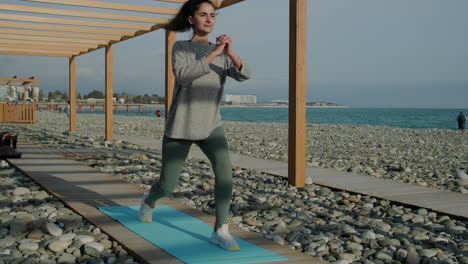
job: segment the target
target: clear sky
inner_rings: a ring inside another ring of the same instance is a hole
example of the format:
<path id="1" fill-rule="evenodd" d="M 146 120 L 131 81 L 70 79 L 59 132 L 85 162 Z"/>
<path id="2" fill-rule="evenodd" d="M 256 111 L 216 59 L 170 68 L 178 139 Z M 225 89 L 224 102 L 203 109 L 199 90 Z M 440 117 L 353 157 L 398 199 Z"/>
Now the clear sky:
<path id="1" fill-rule="evenodd" d="M 467 0 L 353 0 L 308 0 L 308 74 L 307 101 L 327 101 L 357 107 L 403 107 L 468 108 L 468 33 Z M 229 79 L 225 93 L 257 95 L 259 101 L 288 98 L 288 17 L 289 0 L 247 0 L 242 3 L 219 11 L 216 28 L 210 38 L 214 40 L 217 35 L 225 33 L 232 37 L 236 51 L 250 66 L 253 72 L 253 78 L 247 82 L 239 83 Z M 114 45 L 114 92 L 160 94 L 164 94 L 164 31 L 161 30 Z M 64 58 L 0 55 L 0 76 L 34 77 L 45 80 L 38 85 L 46 90 L 68 90 L 68 60 Z M 77 92 L 86 93 L 95 89 L 104 91 L 104 50 L 102 49 L 77 58 Z M 150 0 L 113 0 L 119 2 L 175 7 L 180 6 L 172 3 L 160 3 Z M 38 4 L 17 0 L 0 0 L 0 2 L 27 5 Z M 190 33 L 178 34 L 178 39 L 189 39 Z M 46 5 L 50 7 L 71 8 L 58 5 Z M 99 11 L 94 9 L 79 8 L 83 10 Z"/>

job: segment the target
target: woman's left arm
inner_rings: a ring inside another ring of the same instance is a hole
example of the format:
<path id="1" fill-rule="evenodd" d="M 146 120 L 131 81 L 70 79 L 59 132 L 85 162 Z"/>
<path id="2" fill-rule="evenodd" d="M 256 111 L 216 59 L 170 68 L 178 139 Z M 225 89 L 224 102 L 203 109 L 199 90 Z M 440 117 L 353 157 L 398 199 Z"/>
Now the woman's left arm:
<path id="1" fill-rule="evenodd" d="M 227 35 L 223 35 L 217 38 L 217 43 L 225 43 L 226 45 L 224 51 L 227 60 L 226 64 L 227 76 L 228 76 L 238 81 L 244 81 L 251 78 L 251 74 L 250 69 L 240 57 L 234 52 L 231 38 Z"/>

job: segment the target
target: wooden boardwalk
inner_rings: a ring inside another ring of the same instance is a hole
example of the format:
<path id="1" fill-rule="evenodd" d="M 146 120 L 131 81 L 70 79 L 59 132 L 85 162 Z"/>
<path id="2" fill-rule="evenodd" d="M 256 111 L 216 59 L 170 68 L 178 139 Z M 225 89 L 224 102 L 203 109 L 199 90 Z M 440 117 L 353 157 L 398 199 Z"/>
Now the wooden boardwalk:
<path id="1" fill-rule="evenodd" d="M 99 172 L 76 161 L 66 158 L 64 154 L 95 154 L 109 152 L 101 149 L 49 149 L 30 144 L 23 143 L 19 149 L 23 154 L 23 158 L 9 160 L 12 164 L 62 201 L 68 206 L 125 247 L 127 251 L 143 263 L 151 263 L 178 264 L 182 262 L 129 230 L 96 208 L 100 206 L 121 206 L 138 205 L 144 189 L 134 184 L 127 183 L 109 174 Z M 233 235 L 261 247 L 288 258 L 286 261 L 262 262 L 276 264 L 313 263 L 328 263 L 291 249 L 259 236 L 258 234 L 247 232 L 231 224 L 230 230 Z M 168 205 L 199 219 L 211 226 L 215 217 L 191 208 L 179 202 L 169 199 L 161 199 L 160 204 Z"/>
<path id="2" fill-rule="evenodd" d="M 306 168 L 307 177 L 312 179 L 315 184 L 335 189 L 345 190 L 345 191 L 367 195 L 388 200 L 409 206 L 426 208 L 438 212 L 460 218 L 468 219 L 468 195 L 465 194 L 400 182 L 392 180 L 357 174 L 344 172 L 333 169 L 310 167 Z M 288 171 L 286 162 L 275 161 L 252 158 L 231 153 L 231 159 L 234 166 L 251 169 L 287 178 Z M 151 148 L 153 152 L 160 152 L 161 146 L 161 141 L 132 136 L 116 135 L 115 138 Z M 190 158 L 206 159 L 203 153 L 194 144 L 189 155 Z"/>

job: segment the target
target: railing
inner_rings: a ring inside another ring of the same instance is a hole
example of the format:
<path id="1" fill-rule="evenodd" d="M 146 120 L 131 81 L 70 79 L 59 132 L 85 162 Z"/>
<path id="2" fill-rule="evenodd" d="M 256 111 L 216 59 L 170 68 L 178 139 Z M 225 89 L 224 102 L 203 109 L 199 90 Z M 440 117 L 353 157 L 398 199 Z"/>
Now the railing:
<path id="1" fill-rule="evenodd" d="M 35 110 L 36 106 L 34 104 L 28 105 L 9 105 L 11 104 L 0 103 L 0 123 L 24 123 L 33 124 L 35 121 Z"/>

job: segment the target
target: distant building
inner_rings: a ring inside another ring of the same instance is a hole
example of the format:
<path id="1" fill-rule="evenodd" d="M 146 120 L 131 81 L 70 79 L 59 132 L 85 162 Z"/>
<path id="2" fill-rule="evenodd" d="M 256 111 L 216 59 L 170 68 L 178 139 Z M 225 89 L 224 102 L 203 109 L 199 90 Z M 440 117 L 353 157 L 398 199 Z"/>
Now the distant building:
<path id="1" fill-rule="evenodd" d="M 38 87 L 33 87 L 33 93 L 32 91 L 33 97 L 34 98 L 36 102 L 40 102 L 39 101 L 40 88 Z"/>
<path id="2" fill-rule="evenodd" d="M 88 98 L 87 100 L 86 98 L 86 103 L 89 104 L 105 104 L 105 99 Z M 112 98 L 113 103 L 117 103 L 117 98 L 115 97 Z"/>
<path id="3" fill-rule="evenodd" d="M 225 103 L 236 104 L 255 104 L 257 103 L 257 99 L 255 95 L 234 95 L 226 94 L 224 100 Z"/>
<path id="4" fill-rule="evenodd" d="M 0 99 L 3 100 L 13 101 L 18 99 L 17 87 L 16 86 L 8 85 L 3 85 L 1 86 L 0 87 Z"/>
<path id="5" fill-rule="evenodd" d="M 289 101 L 287 100 L 272 100 L 272 103 L 279 104 L 287 104 L 285 105 L 289 104 Z"/>
<path id="6" fill-rule="evenodd" d="M 6 100 L 13 101 L 23 99 L 24 93 L 24 86 L 2 85 L 0 85 L 0 100 Z M 39 98 L 40 88 L 38 87 L 34 87 L 32 88 L 27 86 L 26 100 L 32 101 L 32 97 L 34 97 L 37 102 Z"/>
<path id="7" fill-rule="evenodd" d="M 118 103 L 121 104 L 125 104 L 125 98 L 123 97 L 119 97 L 118 99 Z"/>

